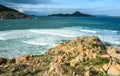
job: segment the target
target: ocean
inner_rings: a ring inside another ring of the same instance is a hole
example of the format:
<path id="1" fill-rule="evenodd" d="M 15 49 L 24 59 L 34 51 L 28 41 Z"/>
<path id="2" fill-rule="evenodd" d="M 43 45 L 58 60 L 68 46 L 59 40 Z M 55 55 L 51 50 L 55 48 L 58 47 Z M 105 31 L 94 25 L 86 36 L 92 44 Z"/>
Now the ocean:
<path id="1" fill-rule="evenodd" d="M 66 40 L 70 40 L 75 37 L 82 36 L 98 36 L 102 41 L 102 42 L 110 44 L 116 46 L 120 47 L 120 20 L 119 18 L 95 17 L 97 18 L 87 17 L 38 17 L 40 18 L 30 19 L 21 19 L 11 20 L 13 19 L 5 20 L 0 20 L 0 57 L 9 58 L 15 58 L 22 55 L 27 54 L 34 55 L 41 54 L 45 52 L 49 49 L 54 47 L 56 43 L 62 42 Z"/>

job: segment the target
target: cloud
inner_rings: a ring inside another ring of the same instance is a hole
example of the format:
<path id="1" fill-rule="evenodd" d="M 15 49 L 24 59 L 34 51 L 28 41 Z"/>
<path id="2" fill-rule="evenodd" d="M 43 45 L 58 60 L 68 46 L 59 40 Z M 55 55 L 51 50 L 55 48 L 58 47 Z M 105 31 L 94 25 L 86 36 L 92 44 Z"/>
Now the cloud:
<path id="1" fill-rule="evenodd" d="M 50 3 L 50 0 L 0 0 L 0 4 L 10 4 L 14 3 L 17 4 L 46 4 Z"/>
<path id="2" fill-rule="evenodd" d="M 117 15 L 117 11 L 119 15 L 120 5 L 119 6 L 120 0 L 113 0 L 115 1 L 111 0 L 68 0 L 70 1 L 66 0 L 0 0 L 0 4 L 2 4 L 9 7 L 13 8 L 21 12 L 25 12 L 27 15 L 27 13 L 30 14 L 35 14 L 36 16 L 36 14 L 40 15 L 38 14 L 45 15 L 55 13 L 70 13 L 75 11 L 79 11 L 80 10 L 81 12 L 93 14 L 102 14 L 113 15 Z M 112 12 L 114 13 L 111 13 Z"/>

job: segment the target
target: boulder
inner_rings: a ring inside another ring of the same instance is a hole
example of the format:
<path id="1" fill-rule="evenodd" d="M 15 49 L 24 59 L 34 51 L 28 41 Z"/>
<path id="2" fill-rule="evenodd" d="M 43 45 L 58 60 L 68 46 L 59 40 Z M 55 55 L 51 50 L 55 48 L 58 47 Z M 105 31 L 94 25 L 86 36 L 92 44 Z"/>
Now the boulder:
<path id="1" fill-rule="evenodd" d="M 112 60 L 117 62 L 120 63 L 120 53 L 117 53 L 118 49 L 114 47 L 107 47 L 107 53 L 111 56 Z"/>
<path id="2" fill-rule="evenodd" d="M 116 64 L 112 64 L 108 70 L 108 72 L 107 70 L 108 75 L 113 76 L 120 76 L 120 64 L 114 63 Z"/>

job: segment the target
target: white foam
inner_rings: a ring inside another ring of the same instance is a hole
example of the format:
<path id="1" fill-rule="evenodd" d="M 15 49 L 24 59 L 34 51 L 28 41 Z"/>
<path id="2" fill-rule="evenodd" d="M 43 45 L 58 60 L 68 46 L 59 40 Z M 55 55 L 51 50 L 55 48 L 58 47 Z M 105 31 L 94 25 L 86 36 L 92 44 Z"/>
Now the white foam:
<path id="1" fill-rule="evenodd" d="M 34 41 L 22 41 L 22 42 L 27 44 L 34 45 L 47 46 L 47 45 L 50 46 L 55 46 L 55 44 L 47 43 L 41 43 Z"/>
<path id="2" fill-rule="evenodd" d="M 64 40 L 69 40 L 73 38 L 71 37 L 75 37 L 83 35 L 86 36 L 92 36 L 90 35 L 98 36 L 102 41 L 115 45 L 120 45 L 120 36 L 118 32 L 120 31 L 112 30 L 102 29 L 104 30 L 98 29 L 85 28 L 77 27 L 64 27 L 66 28 L 52 29 L 38 29 L 22 30 L 18 30 L 4 31 L 0 31 L 0 45 L 1 45 L 3 46 L 0 46 L 0 50 L 7 50 L 7 55 L 5 51 L 4 57 L 5 56 L 9 56 L 14 57 L 9 53 L 12 53 L 8 50 L 11 50 L 13 52 L 14 49 L 14 55 L 17 56 L 22 54 L 34 54 L 40 51 L 43 52 L 45 50 L 46 52 L 48 48 L 49 49 L 55 46 L 55 43 L 60 42 Z M 3 55 L 1 54 L 0 54 L 1 57 Z M 18 50 L 20 51 L 16 51 L 16 49 Z M 35 50 L 34 53 L 33 52 L 33 50 Z M 3 45 L 1 44 L 5 44 Z M 3 40 L 5 41 L 2 41 Z M 17 47 L 14 47 L 15 46 Z"/>
<path id="3" fill-rule="evenodd" d="M 1 38 L 0 36 L 0 40 L 7 40 L 5 38 Z"/>
<path id="4" fill-rule="evenodd" d="M 109 43 L 113 45 L 120 45 L 120 39 L 119 41 L 120 37 L 120 36 L 116 35 L 107 34 L 105 35 L 99 34 L 101 35 L 96 35 L 104 42 L 105 42 Z M 110 33 L 110 32 L 109 31 L 109 33 Z"/>
<path id="5" fill-rule="evenodd" d="M 0 31 L 0 40 L 5 40 L 14 39 L 26 37 L 26 38 L 34 35 L 30 33 L 29 30 L 12 30 L 10 31 Z"/>
<path id="6" fill-rule="evenodd" d="M 97 33 L 97 31 L 90 30 L 84 29 L 80 29 L 80 31 L 84 32 L 93 33 Z"/>
<path id="7" fill-rule="evenodd" d="M 62 30 L 58 30 L 59 32 L 58 32 L 55 30 L 50 31 L 52 30 L 32 30 L 31 28 L 30 32 L 38 33 L 43 34 L 55 35 L 59 36 L 68 37 L 75 37 L 77 36 L 70 35 L 66 35 L 65 32 L 61 32 L 60 34 L 60 31 L 62 31 Z M 70 33 L 70 32 L 69 31 L 69 33 Z"/>
<path id="8" fill-rule="evenodd" d="M 111 32 L 118 33 L 118 31 L 110 30 Z"/>
<path id="9" fill-rule="evenodd" d="M 7 34 L 7 33 L 2 31 L 1 33 L 0 31 L 0 40 L 7 40 L 4 38 Z"/>
<path id="10" fill-rule="evenodd" d="M 113 41 L 113 44 L 120 45 L 120 42 L 115 41 L 114 43 Z"/>
<path id="11" fill-rule="evenodd" d="M 112 40 L 110 41 L 111 40 L 107 41 L 109 43 L 115 45 L 120 45 L 120 41 L 116 41 Z"/>
<path id="12" fill-rule="evenodd" d="M 105 32 L 113 34 L 117 34 L 118 32 L 119 31 L 111 30 L 103 29 L 102 32 L 104 33 Z M 100 30 L 99 29 L 99 31 L 100 31 Z"/>

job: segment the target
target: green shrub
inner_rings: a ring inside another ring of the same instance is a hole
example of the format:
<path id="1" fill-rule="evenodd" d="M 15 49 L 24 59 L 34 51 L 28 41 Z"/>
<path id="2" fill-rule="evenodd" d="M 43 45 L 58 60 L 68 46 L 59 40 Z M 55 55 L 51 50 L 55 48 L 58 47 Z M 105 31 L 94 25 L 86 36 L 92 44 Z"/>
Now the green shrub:
<path id="1" fill-rule="evenodd" d="M 100 53 L 100 55 L 107 54 L 107 51 L 105 50 L 101 50 Z"/>
<path id="2" fill-rule="evenodd" d="M 59 50 L 58 53 L 59 54 L 63 54 L 66 53 L 62 50 Z"/>
<path id="3" fill-rule="evenodd" d="M 82 66 L 77 69 L 76 70 L 76 74 L 84 75 L 85 69 L 85 68 L 86 67 Z"/>
<path id="4" fill-rule="evenodd" d="M 82 64 L 87 65 L 89 66 L 92 65 L 96 66 L 100 66 L 109 62 L 110 60 L 108 58 L 96 57 L 96 59 L 94 59 L 87 61 Z"/>
<path id="5" fill-rule="evenodd" d="M 107 74 L 101 71 L 91 70 L 90 71 L 90 76 L 109 76 Z"/>

